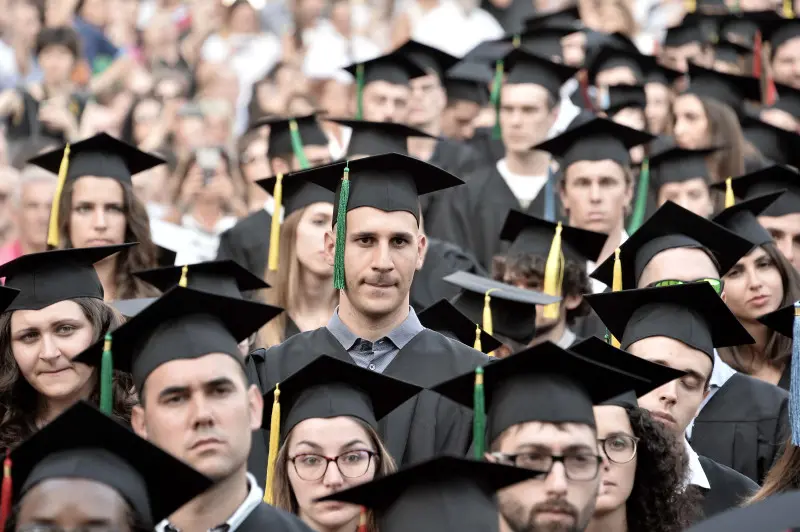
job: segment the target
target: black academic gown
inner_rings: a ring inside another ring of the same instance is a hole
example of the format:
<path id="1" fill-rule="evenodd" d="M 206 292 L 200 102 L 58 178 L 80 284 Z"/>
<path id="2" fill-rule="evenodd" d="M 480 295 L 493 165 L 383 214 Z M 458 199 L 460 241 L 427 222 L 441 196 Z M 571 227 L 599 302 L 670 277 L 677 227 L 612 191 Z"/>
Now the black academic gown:
<path id="1" fill-rule="evenodd" d="M 750 479 L 726 466 L 717 463 L 711 459 L 704 456 L 699 456 L 699 460 L 711 487 L 710 491 L 700 488 L 703 495 L 702 507 L 704 519 L 731 508 L 738 507 L 760 487 Z"/>
<path id="2" fill-rule="evenodd" d="M 472 411 L 428 390 L 406 402 L 379 423 L 379 432 L 390 453 L 399 465 L 408 465 L 446 454 L 464 456 L 470 447 L 472 431 Z M 383 374 L 425 387 L 429 387 L 469 371 L 488 362 L 489 358 L 484 354 L 429 329 L 424 329 L 403 348 L 385 370 Z M 317 330 L 301 333 L 266 351 L 263 364 L 259 369 L 258 381 L 268 390 L 309 363 L 320 354 L 324 353 L 350 363 L 352 359 L 329 330 L 324 327 Z"/>
<path id="3" fill-rule="evenodd" d="M 482 268 L 475 257 L 454 244 L 433 238 L 428 238 L 428 249 L 422 269 L 415 274 L 410 291 L 410 303 L 417 313 L 443 298 L 450 299 L 459 293 L 461 289 L 441 280 L 446 276 L 462 270 L 479 275 L 487 275 L 486 271 Z"/>
<path id="4" fill-rule="evenodd" d="M 777 385 L 780 388 L 788 392 L 790 387 L 791 375 L 791 359 L 789 359 L 785 368 L 781 375 L 780 379 Z"/>
<path id="5" fill-rule="evenodd" d="M 269 246 L 269 236 L 272 217 L 264 209 L 260 209 L 237 222 L 232 228 L 222 233 L 220 237 L 220 242 L 217 254 L 217 260 L 233 260 L 257 276 L 262 277 L 266 269 Z"/>
<path id="6" fill-rule="evenodd" d="M 262 501 L 237 528 L 237 532 L 311 532 L 311 529 L 301 520 L 295 515 L 285 511 L 280 510 Z"/>
<path id="7" fill-rule="evenodd" d="M 502 140 L 493 138 L 493 128 L 477 128 L 468 143 L 477 155 L 481 164 L 492 165 L 504 157 L 506 152 L 505 147 Z"/>
<path id="8" fill-rule="evenodd" d="M 779 454 L 789 433 L 788 420 L 788 393 L 778 387 L 738 372 L 730 378 L 712 397 L 703 408 L 695 420 L 690 444 L 697 453 L 735 470 L 756 482 L 761 482 Z"/>

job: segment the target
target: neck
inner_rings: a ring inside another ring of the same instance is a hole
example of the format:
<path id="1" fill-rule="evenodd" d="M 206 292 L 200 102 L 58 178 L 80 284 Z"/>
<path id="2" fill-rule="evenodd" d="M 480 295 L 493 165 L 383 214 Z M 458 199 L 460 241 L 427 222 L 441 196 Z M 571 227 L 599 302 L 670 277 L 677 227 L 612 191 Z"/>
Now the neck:
<path id="1" fill-rule="evenodd" d="M 335 310 L 337 299 L 337 292 L 333 287 L 331 277 L 321 278 L 305 269 L 301 274 L 298 293 L 295 306 L 291 313 L 293 320 L 297 323 L 296 317 L 302 317 L 306 320 L 313 320 L 318 324 L 314 328 L 324 326 L 328 321 Z"/>
<path id="2" fill-rule="evenodd" d="M 595 513 L 588 526 L 585 532 L 627 532 L 626 506 L 624 504 L 611 512 L 600 515 Z"/>
<path id="3" fill-rule="evenodd" d="M 264 207 L 266 200 L 267 202 L 268 195 L 266 191 L 255 183 L 249 183 L 249 211 L 252 212 L 256 211 Z"/>
<path id="4" fill-rule="evenodd" d="M 426 161 L 432 157 L 438 140 L 434 138 L 414 137 L 408 137 L 408 148 L 409 154 L 419 159 Z"/>
<path id="5" fill-rule="evenodd" d="M 378 316 L 367 316 L 359 312 L 348 300 L 346 292 L 342 290 L 338 314 L 341 320 L 348 328 L 352 332 L 358 337 L 368 341 L 375 341 L 384 337 L 398 326 L 407 318 L 409 311 L 409 303 L 408 296 L 405 297 L 403 303 L 389 313 Z"/>
<path id="6" fill-rule="evenodd" d="M 558 321 L 554 325 L 549 328 L 545 328 L 542 332 L 537 331 L 537 335 L 530 344 L 531 347 L 549 341 L 556 343 L 562 338 L 566 330 L 566 320 L 565 315 L 566 309 L 560 308 L 561 315 Z"/>
<path id="7" fill-rule="evenodd" d="M 23 238 L 19 238 L 19 242 L 22 253 L 24 255 L 35 253 L 43 252 L 47 250 L 47 246 L 46 242 L 32 242 Z"/>
<path id="8" fill-rule="evenodd" d="M 64 80 L 66 81 L 54 83 L 45 81 L 43 85 L 45 89 L 47 97 L 50 98 L 61 95 L 70 95 L 72 92 L 72 83 L 68 80 Z"/>
<path id="9" fill-rule="evenodd" d="M 246 468 L 244 464 L 240 469 L 228 477 L 216 483 L 208 490 L 195 498 L 169 517 L 169 522 L 178 529 L 184 531 L 202 531 L 209 530 L 225 522 L 247 498 L 248 488 L 246 477 Z"/>
<path id="10" fill-rule="evenodd" d="M 104 290 L 104 298 L 107 302 L 116 299 L 116 279 L 117 261 L 116 257 L 112 256 L 95 264 L 95 268 Z"/>
<path id="11" fill-rule="evenodd" d="M 212 230 L 223 214 L 223 213 L 218 200 L 210 200 L 206 201 L 202 200 L 198 200 L 194 205 L 191 211 L 191 214 L 200 225 L 209 230 Z"/>
<path id="12" fill-rule="evenodd" d="M 340 525 L 335 525 L 327 526 L 322 524 L 311 522 L 313 523 L 306 522 L 305 524 L 312 530 L 316 532 L 356 532 L 358 527 L 360 516 L 357 515 L 354 519 Z"/>
<path id="13" fill-rule="evenodd" d="M 539 150 L 535 151 L 515 152 L 507 151 L 505 159 L 509 170 L 513 173 L 521 175 L 542 175 L 547 173 L 547 169 L 551 159 L 550 154 Z"/>
<path id="14" fill-rule="evenodd" d="M 600 264 L 608 258 L 612 256 L 617 248 L 620 247 L 622 239 L 622 225 L 625 221 L 621 219 L 619 224 L 612 229 L 601 252 L 601 253 L 597 260 L 597 264 Z"/>
<path id="15" fill-rule="evenodd" d="M 765 352 L 768 339 L 770 335 L 770 329 L 766 326 L 756 321 L 742 321 L 741 323 L 747 331 L 754 339 L 756 343 L 746 346 L 756 353 L 763 354 Z"/>
<path id="16" fill-rule="evenodd" d="M 63 398 L 48 398 L 40 395 L 40 401 L 36 418 L 36 423 L 39 428 L 43 427 L 56 418 L 78 401 L 89 398 L 91 387 L 84 390 L 80 390 L 78 396 L 71 396 Z"/>

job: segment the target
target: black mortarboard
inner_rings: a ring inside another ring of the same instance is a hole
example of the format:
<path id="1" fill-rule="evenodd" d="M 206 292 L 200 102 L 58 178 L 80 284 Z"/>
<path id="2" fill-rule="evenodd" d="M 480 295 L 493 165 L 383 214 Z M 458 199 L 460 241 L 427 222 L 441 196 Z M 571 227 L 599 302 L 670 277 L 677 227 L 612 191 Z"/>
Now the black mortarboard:
<path id="1" fill-rule="evenodd" d="M 489 98 L 489 85 L 492 81 L 494 75 L 487 63 L 467 62 L 462 61 L 449 69 L 445 75 L 444 84 L 448 101 L 457 101 L 462 100 L 474 102 L 482 106 L 487 105 Z"/>
<path id="2" fill-rule="evenodd" d="M 113 349 L 113 368 L 132 374 L 136 389 L 141 390 L 148 375 L 159 366 L 173 360 L 193 359 L 213 353 L 227 354 L 238 362 L 243 363 L 238 344 L 283 310 L 275 307 L 234 297 L 228 297 L 178 286 L 170 290 L 112 333 Z M 105 342 L 101 339 L 76 356 L 75 361 L 99 367 Z"/>
<path id="3" fill-rule="evenodd" d="M 167 248 L 157 245 L 157 261 L 156 261 L 159 266 L 174 266 L 177 256 L 177 252 Z"/>
<path id="4" fill-rule="evenodd" d="M 466 272 L 460 271 L 443 278 L 444 281 L 462 289 L 461 293 L 451 300 L 455 307 L 475 323 L 480 323 L 483 330 L 491 334 L 498 334 L 522 344 L 527 344 L 534 338 L 536 330 L 536 306 L 553 304 L 560 301 L 560 297 L 547 295 L 543 293 L 524 289 Z"/>
<path id="5" fill-rule="evenodd" d="M 486 532 L 497 532 L 499 525 L 498 511 L 494 494 L 498 490 L 520 482 L 541 476 L 541 472 L 499 464 L 448 456 L 443 456 L 402 469 L 395 473 L 336 493 L 320 499 L 360 505 L 372 509 L 377 516 L 381 532 Z"/>
<path id="6" fill-rule="evenodd" d="M 508 254 L 532 254 L 547 257 L 550 252 L 557 228 L 561 226 L 561 250 L 566 260 L 571 260 L 581 264 L 587 261 L 595 261 L 600 254 L 607 239 L 608 235 L 552 222 L 510 209 L 500 233 L 500 240 L 511 242 Z"/>
<path id="7" fill-rule="evenodd" d="M 578 31 L 582 25 L 579 9 L 577 5 L 573 5 L 560 10 L 540 12 L 524 20 L 524 26 L 526 30 L 531 30 L 554 26 L 558 27 L 573 26 Z"/>
<path id="8" fill-rule="evenodd" d="M 711 220 L 750 241 L 756 247 L 773 241 L 771 234 L 758 222 L 757 217 L 778 199 L 785 191 L 769 193 L 746 200 L 725 209 Z"/>
<path id="9" fill-rule="evenodd" d="M 560 135 L 537 145 L 531 149 L 546 151 L 561 159 L 561 166 L 564 170 L 572 164 L 579 161 L 613 160 L 623 166 L 630 165 L 629 149 L 635 146 L 648 143 L 654 139 L 653 135 L 617 123 L 607 119 L 596 117 L 586 122 L 582 123 L 567 130 Z"/>
<path id="10" fill-rule="evenodd" d="M 108 177 L 131 185 L 131 176 L 167 162 L 163 159 L 144 152 L 135 147 L 117 139 L 105 133 L 100 133 L 89 138 L 69 145 L 68 164 L 65 179 L 70 180 L 83 176 Z M 56 174 L 60 173 L 65 154 L 66 146 L 37 156 L 29 160 L 29 164 L 38 166 Z"/>
<path id="11" fill-rule="evenodd" d="M 646 93 L 643 85 L 614 85 L 606 88 L 605 90 L 608 97 L 606 101 L 602 102 L 603 109 L 609 118 L 613 118 L 614 115 L 625 108 L 636 108 L 644 110 L 647 104 Z"/>
<path id="12" fill-rule="evenodd" d="M 664 47 L 678 47 L 695 42 L 706 44 L 708 41 L 702 19 L 700 14 L 688 14 L 678 25 L 667 28 L 666 34 L 663 42 Z"/>
<path id="13" fill-rule="evenodd" d="M 520 47 L 529 53 L 532 53 L 549 60 L 561 60 L 563 57 L 563 49 L 562 42 L 563 38 L 580 30 L 572 25 L 549 25 L 532 29 L 527 29 L 521 33 L 508 36 L 504 38 L 512 43 L 518 40 Z"/>
<path id="14" fill-rule="evenodd" d="M 218 260 L 182 266 L 172 266 L 145 270 L 134 272 L 136 277 L 164 292 L 178 285 L 183 279 L 186 287 L 196 290 L 231 297 L 243 297 L 241 292 L 269 288 L 267 283 L 233 260 Z"/>
<path id="15" fill-rule="evenodd" d="M 263 119 L 256 122 L 256 126 L 269 126 L 270 130 L 268 148 L 269 158 L 293 154 L 300 156 L 297 152 L 299 147 L 312 146 L 327 146 L 329 141 L 317 120 L 316 113 L 311 115 L 282 118 L 273 118 Z"/>
<path id="16" fill-rule="evenodd" d="M 431 135 L 418 129 L 400 123 L 382 122 L 376 122 L 335 118 L 326 118 L 331 121 L 350 128 L 352 132 L 347 149 L 348 158 L 357 155 L 378 155 L 386 153 L 393 153 L 408 154 L 408 137 L 436 138 Z"/>
<path id="17" fill-rule="evenodd" d="M 120 300 L 115 300 L 108 303 L 126 318 L 130 318 L 138 314 L 159 298 L 157 297 L 148 297 L 146 298 L 140 298 Z"/>
<path id="18" fill-rule="evenodd" d="M 657 62 L 649 68 L 645 74 L 645 83 L 657 83 L 671 87 L 673 83 L 684 75 L 684 73 L 659 64 Z"/>
<path id="19" fill-rule="evenodd" d="M 800 504 L 800 491 L 788 491 L 775 494 L 742 507 L 733 508 L 710 517 L 687 529 L 686 532 L 746 532 L 757 530 L 764 532 L 778 532 L 797 529 L 800 525 L 800 516 L 796 510 Z"/>
<path id="20" fill-rule="evenodd" d="M 493 66 L 496 61 L 501 59 L 511 51 L 514 47 L 513 43 L 507 37 L 495 40 L 481 42 L 464 55 L 460 61 L 470 63 L 479 63 Z"/>
<path id="21" fill-rule="evenodd" d="M 758 319 L 761 323 L 784 336 L 790 338 L 794 338 L 794 323 L 796 315 L 795 312 L 796 305 L 792 303 L 760 317 Z"/>
<path id="22" fill-rule="evenodd" d="M 19 294 L 19 290 L 0 285 L 0 314 L 5 311 Z"/>
<path id="23" fill-rule="evenodd" d="M 792 167 L 776 164 L 736 178 L 731 180 L 731 187 L 735 196 L 744 199 L 751 199 L 769 193 L 779 191 L 786 191 L 774 202 L 759 215 L 775 217 L 800 212 L 800 173 Z M 711 187 L 725 191 L 726 183 L 719 183 Z"/>
<path id="24" fill-rule="evenodd" d="M 793 38 L 800 37 L 800 19 L 794 18 L 786 18 L 780 17 L 777 13 L 773 13 L 763 15 L 754 20 L 761 29 L 763 40 L 771 43 L 771 55 L 773 58 L 778 48 Z"/>
<path id="25" fill-rule="evenodd" d="M 315 203 L 323 202 L 332 204 L 334 200 L 334 196 L 332 192 L 318 185 L 309 182 L 304 179 L 298 177 L 293 173 L 283 175 L 281 182 L 282 189 L 281 196 L 284 218 L 299 210 Z M 261 179 L 255 182 L 268 193 L 274 197 L 275 187 L 278 180 L 277 176 Z"/>
<path id="26" fill-rule="evenodd" d="M 658 336 L 672 338 L 704 353 L 713 360 L 715 348 L 750 344 L 754 341 L 735 316 L 731 312 L 710 284 L 703 282 L 697 282 L 671 286 L 636 289 L 589 295 L 585 298 L 611 333 L 620 340 L 620 348 L 627 349 L 638 340 Z"/>
<path id="27" fill-rule="evenodd" d="M 797 153 L 800 148 L 800 134 L 777 127 L 753 117 L 746 116 L 741 119 L 742 132 L 746 140 L 750 142 L 764 157 L 776 163 L 798 165 Z"/>
<path id="28" fill-rule="evenodd" d="M 640 277 L 647 264 L 659 253 L 668 249 L 688 247 L 702 249 L 712 253 L 720 267 L 720 275 L 724 275 L 737 261 L 752 249 L 751 243 L 732 232 L 668 200 L 624 243 L 620 247 L 619 257 L 622 276 L 622 289 L 626 290 L 636 288 Z M 596 268 L 589 276 L 612 286 L 615 257 L 612 256 Z"/>
<path id="29" fill-rule="evenodd" d="M 409 40 L 398 48 L 394 53 L 404 55 L 410 59 L 423 69 L 435 73 L 437 77 L 442 78 L 447 70 L 458 62 L 460 59 L 437 48 L 413 40 Z"/>
<path id="30" fill-rule="evenodd" d="M 689 85 L 684 94 L 693 94 L 702 98 L 712 98 L 730 107 L 738 113 L 742 112 L 744 100 L 751 100 L 758 101 L 761 97 L 760 79 L 753 77 L 730 74 L 704 68 L 690 62 L 688 71 L 689 79 Z"/>
<path id="31" fill-rule="evenodd" d="M 63 300 L 87 297 L 103 300 L 104 294 L 103 287 L 93 265 L 98 262 L 118 252 L 125 250 L 139 243 L 130 243 L 120 245 L 54 250 L 24 255 L 0 266 L 0 277 L 5 277 L 5 286 L 19 290 L 20 294 L 9 306 L 7 310 L 38 310 Z"/>
<path id="32" fill-rule="evenodd" d="M 149 529 L 212 486 L 212 481 L 189 466 L 88 404 L 82 401 L 72 406 L 25 441 L 11 453 L 13 484 L 13 499 L 16 503 L 31 489 L 40 483 L 52 479 L 86 479 L 106 485 L 115 490 L 127 503 L 140 520 L 143 527 Z"/>
<path id="33" fill-rule="evenodd" d="M 518 48 L 511 51 L 504 59 L 504 65 L 508 75 L 504 83 L 508 85 L 521 84 L 534 84 L 542 86 L 553 96 L 558 97 L 561 86 L 569 79 L 577 73 L 578 69 L 565 65 L 553 62 L 539 55 Z"/>
<path id="34" fill-rule="evenodd" d="M 656 62 L 655 58 L 644 55 L 635 50 L 628 50 L 613 46 L 605 45 L 598 49 L 588 62 L 587 71 L 590 83 L 596 85 L 596 78 L 599 72 L 613 68 L 622 66 L 629 67 L 634 73 L 638 81 L 643 84 L 646 72 L 653 69 Z"/>
<path id="35" fill-rule="evenodd" d="M 591 58 L 597 54 L 601 48 L 608 47 L 619 50 L 623 50 L 634 53 L 640 53 L 638 48 L 634 42 L 627 36 L 619 32 L 611 33 L 598 32 L 587 28 L 584 32 L 586 36 L 586 44 L 587 58 Z"/>
<path id="36" fill-rule="evenodd" d="M 445 335 L 471 347 L 478 343 L 475 338 L 479 335 L 481 352 L 490 353 L 502 346 L 502 343 L 484 331 L 446 299 L 442 299 L 418 313 L 419 322 L 425 327 Z"/>
<path id="37" fill-rule="evenodd" d="M 713 46 L 715 54 L 715 59 L 724 62 L 738 64 L 741 57 L 754 53 L 752 47 L 725 39 L 720 40 Z"/>
<path id="38" fill-rule="evenodd" d="M 360 63 L 353 64 L 344 68 L 356 78 L 356 82 L 363 86 L 375 81 L 383 81 L 397 85 L 408 85 L 411 79 L 427 75 L 424 69 L 404 54 L 397 51 Z"/>
<path id="39" fill-rule="evenodd" d="M 778 100 L 771 107 L 788 113 L 797 119 L 800 119 L 800 90 L 794 87 L 782 84 L 776 82 L 775 84 Z"/>
<path id="40" fill-rule="evenodd" d="M 742 44 L 753 43 L 760 26 L 752 19 L 765 15 L 778 17 L 775 11 L 759 12 L 746 11 L 748 12 L 736 13 L 730 12 L 719 15 L 715 17 L 717 23 L 719 38 L 724 39 Z"/>
<path id="41" fill-rule="evenodd" d="M 655 191 L 665 184 L 683 182 L 691 179 L 702 178 L 709 184 L 711 178 L 705 158 L 716 150 L 712 149 L 689 149 L 678 146 L 672 137 L 660 137 L 651 144 L 651 151 L 649 159 L 649 165 Z"/>

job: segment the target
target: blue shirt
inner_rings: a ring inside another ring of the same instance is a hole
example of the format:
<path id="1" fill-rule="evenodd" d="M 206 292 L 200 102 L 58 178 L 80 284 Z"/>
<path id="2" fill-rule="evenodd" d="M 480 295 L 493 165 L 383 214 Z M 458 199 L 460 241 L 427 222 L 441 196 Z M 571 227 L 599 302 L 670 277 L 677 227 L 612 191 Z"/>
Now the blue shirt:
<path id="1" fill-rule="evenodd" d="M 362 339 L 352 333 L 339 317 L 338 306 L 326 326 L 333 335 L 350 355 L 356 365 L 363 368 L 382 373 L 394 359 L 399 351 L 419 333 L 424 329 L 413 308 L 409 307 L 409 314 L 403 322 L 386 336 L 374 342 Z"/>
<path id="2" fill-rule="evenodd" d="M 120 55 L 121 51 L 107 39 L 102 30 L 91 24 L 76 16 L 73 20 L 73 26 L 80 37 L 82 54 L 89 64 L 93 74 L 97 74 L 103 71 Z"/>

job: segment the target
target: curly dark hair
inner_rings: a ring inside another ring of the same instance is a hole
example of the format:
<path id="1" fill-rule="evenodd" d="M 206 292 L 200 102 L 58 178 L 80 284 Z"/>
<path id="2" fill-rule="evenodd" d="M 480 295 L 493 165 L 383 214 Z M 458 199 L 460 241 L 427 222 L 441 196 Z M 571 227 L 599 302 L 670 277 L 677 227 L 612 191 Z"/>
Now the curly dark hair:
<path id="1" fill-rule="evenodd" d="M 22 378 L 12 350 L 11 333 L 11 318 L 14 311 L 8 311 L 0 314 L 0 449 L 12 449 L 37 431 L 36 419 L 38 394 L 25 378 Z M 124 322 L 122 317 L 115 309 L 98 299 L 90 298 L 77 298 L 71 300 L 80 306 L 84 314 L 91 324 L 93 331 L 93 343 Z M 132 380 L 129 374 L 115 371 L 113 381 L 113 416 L 126 424 L 130 422 L 130 415 L 135 399 L 131 392 L 133 388 Z M 100 386 L 96 383 L 88 400 L 95 405 L 99 404 Z"/>
<path id="2" fill-rule="evenodd" d="M 492 275 L 493 279 L 513 284 L 521 282 L 531 290 L 541 290 L 547 257 L 526 253 L 494 257 L 492 267 Z M 572 260 L 566 260 L 562 285 L 562 291 L 565 296 L 580 296 L 591 292 L 590 281 L 584 264 L 579 264 Z M 568 325 L 573 325 L 577 318 L 583 317 L 589 314 L 590 307 L 587 301 L 582 299 L 580 304 L 575 308 L 566 312 L 566 320 Z"/>
<path id="3" fill-rule="evenodd" d="M 639 440 L 637 454 L 637 462 L 633 488 L 626 505 L 628 532 L 680 532 L 696 520 L 700 512 L 700 500 L 695 492 L 686 490 L 684 484 L 688 471 L 688 457 L 678 439 L 653 419 L 647 410 L 640 408 L 627 409 L 633 433 Z"/>

